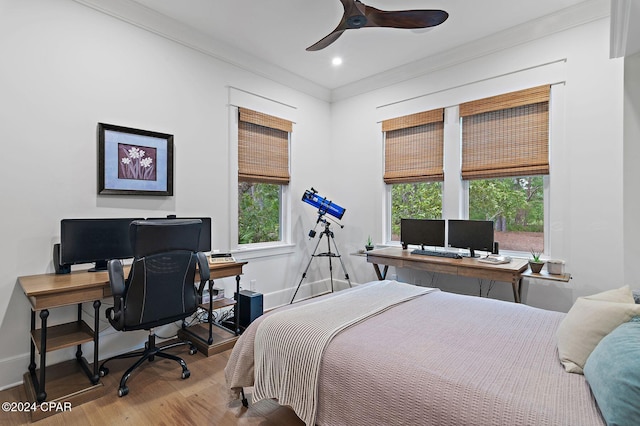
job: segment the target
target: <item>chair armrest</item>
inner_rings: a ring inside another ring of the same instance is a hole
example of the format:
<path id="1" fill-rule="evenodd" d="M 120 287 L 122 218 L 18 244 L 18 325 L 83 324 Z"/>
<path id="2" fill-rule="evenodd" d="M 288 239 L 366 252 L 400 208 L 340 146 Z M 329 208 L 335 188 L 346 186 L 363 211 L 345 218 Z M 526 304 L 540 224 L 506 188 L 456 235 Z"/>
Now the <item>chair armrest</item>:
<path id="1" fill-rule="evenodd" d="M 114 295 L 114 300 L 118 296 L 123 296 L 125 289 L 125 281 L 123 267 L 121 261 L 117 259 L 113 259 L 109 261 L 107 266 L 110 285 L 112 294 Z"/>
<path id="2" fill-rule="evenodd" d="M 202 295 L 204 288 L 205 284 L 209 281 L 210 277 L 210 273 L 208 261 L 206 254 L 202 252 L 198 252 L 197 254 L 199 274 L 200 274 L 200 284 L 198 288 L 198 295 Z"/>
<path id="3" fill-rule="evenodd" d="M 124 303 L 123 298 L 125 290 L 125 281 L 123 267 L 121 261 L 116 259 L 113 259 L 108 262 L 107 268 L 109 277 L 109 281 L 114 302 L 114 306 L 105 311 L 107 318 L 113 327 L 118 330 L 122 329 L 124 325 L 124 317 L 122 313 Z"/>

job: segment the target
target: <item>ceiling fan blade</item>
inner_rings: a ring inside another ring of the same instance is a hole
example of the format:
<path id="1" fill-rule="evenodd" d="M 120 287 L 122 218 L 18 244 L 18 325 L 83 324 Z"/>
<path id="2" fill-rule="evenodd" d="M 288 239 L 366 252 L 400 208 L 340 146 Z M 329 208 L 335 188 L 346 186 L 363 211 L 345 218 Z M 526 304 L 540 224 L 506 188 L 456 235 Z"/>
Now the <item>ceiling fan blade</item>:
<path id="1" fill-rule="evenodd" d="M 414 10 L 392 11 L 383 11 L 366 5 L 366 14 L 367 22 L 366 27 L 382 27 L 411 29 L 433 27 L 441 24 L 449 17 L 448 13 L 442 10 Z"/>
<path id="2" fill-rule="evenodd" d="M 308 51 L 317 51 L 323 49 L 331 44 L 337 40 L 341 36 L 345 29 L 340 29 L 336 28 L 333 32 L 314 44 L 305 49 Z"/>
<path id="3" fill-rule="evenodd" d="M 346 29 L 352 28 L 352 23 L 351 21 L 355 19 L 356 24 L 364 25 L 367 22 L 364 13 L 366 6 L 355 0 L 340 0 L 344 10 L 343 15 L 337 27 L 328 35 L 305 50 L 310 51 L 315 51 L 320 50 L 330 45 L 338 39 Z"/>

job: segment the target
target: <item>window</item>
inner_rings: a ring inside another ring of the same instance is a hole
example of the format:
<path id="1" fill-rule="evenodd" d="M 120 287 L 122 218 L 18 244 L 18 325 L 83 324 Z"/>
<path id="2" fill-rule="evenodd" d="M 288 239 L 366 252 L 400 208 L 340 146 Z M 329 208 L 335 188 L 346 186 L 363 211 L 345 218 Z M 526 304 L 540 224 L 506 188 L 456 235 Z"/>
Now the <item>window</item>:
<path id="1" fill-rule="evenodd" d="M 443 109 L 437 109 L 383 121 L 382 127 L 385 134 L 385 169 L 384 180 L 390 187 L 390 217 L 388 233 L 391 241 L 400 241 L 400 219 L 405 218 L 426 218 L 431 219 L 440 218 L 442 214 L 442 181 L 444 177 L 443 166 Z"/>
<path id="2" fill-rule="evenodd" d="M 469 182 L 469 220 L 490 220 L 494 222 L 494 240 L 498 242 L 501 250 L 508 250 L 526 252 L 533 250 L 539 252 L 544 251 L 544 209 L 543 176 L 530 176 L 528 177 L 516 177 L 473 180 Z"/>
<path id="3" fill-rule="evenodd" d="M 280 241 L 281 237 L 280 227 L 281 186 L 273 184 L 252 182 L 239 182 L 238 187 L 238 244 L 245 244 Z"/>
<path id="4" fill-rule="evenodd" d="M 292 130 L 292 122 L 244 108 L 239 108 L 238 137 L 238 244 L 250 244 L 282 241 L 283 205 L 283 194 L 289 182 L 289 135 Z"/>
<path id="5" fill-rule="evenodd" d="M 442 182 L 419 182 L 415 183 L 392 184 L 391 193 L 391 241 L 400 241 L 400 223 L 402 218 L 425 219 L 440 219 L 442 215 Z"/>
<path id="6" fill-rule="evenodd" d="M 469 181 L 468 201 L 469 205 L 469 219 L 494 221 L 495 239 L 500 245 L 501 250 L 527 251 L 544 251 L 544 176 L 549 175 L 549 154 L 548 150 L 549 128 L 549 86 L 547 85 L 470 102 L 460 105 L 460 116 L 462 120 L 462 179 Z"/>

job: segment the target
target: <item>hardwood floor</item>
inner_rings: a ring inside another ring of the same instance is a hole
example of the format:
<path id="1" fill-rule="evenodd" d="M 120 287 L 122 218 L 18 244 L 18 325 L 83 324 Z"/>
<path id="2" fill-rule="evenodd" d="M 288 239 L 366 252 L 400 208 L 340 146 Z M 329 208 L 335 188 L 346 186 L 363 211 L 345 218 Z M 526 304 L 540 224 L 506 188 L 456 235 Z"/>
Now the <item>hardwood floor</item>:
<path id="1" fill-rule="evenodd" d="M 128 380 L 129 394 L 121 398 L 117 396 L 118 383 L 122 374 L 135 360 L 116 360 L 109 364 L 110 373 L 102 378 L 104 392 L 102 396 L 92 401 L 77 406 L 66 412 L 61 412 L 36 422 L 37 426 L 106 425 L 126 424 L 139 425 L 147 424 L 160 425 L 209 425 L 224 426 L 228 425 L 297 426 L 305 424 L 290 409 L 283 407 L 272 401 L 262 401 L 244 408 L 239 400 L 230 400 L 225 384 L 224 369 L 231 350 L 207 357 L 201 354 L 189 355 L 186 346 L 171 350 L 186 361 L 192 376 L 182 381 L 180 366 L 175 362 L 158 358 L 138 369 Z M 3 410 L 0 414 L 0 425 L 9 426 L 29 424 L 31 419 L 27 413 L 8 413 Z M 17 402 L 26 400 L 26 394 L 22 385 L 0 392 L 0 402 Z M 251 389 L 245 389 L 247 396 L 250 400 Z"/>

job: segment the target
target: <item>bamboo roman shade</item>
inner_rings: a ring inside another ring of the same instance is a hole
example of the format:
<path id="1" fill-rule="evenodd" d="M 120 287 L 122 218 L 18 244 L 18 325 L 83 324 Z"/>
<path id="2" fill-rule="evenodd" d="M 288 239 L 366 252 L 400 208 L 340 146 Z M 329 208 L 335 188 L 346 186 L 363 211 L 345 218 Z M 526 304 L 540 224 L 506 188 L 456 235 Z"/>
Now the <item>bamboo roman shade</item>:
<path id="1" fill-rule="evenodd" d="M 288 148 L 289 134 L 292 130 L 292 122 L 262 113 L 239 107 L 238 142 L 238 181 L 243 181 L 280 184 L 287 184 L 289 180 L 289 169 Z"/>
<path id="2" fill-rule="evenodd" d="M 440 108 L 435 110 L 427 111 L 383 121 L 382 129 L 385 133 L 385 166 L 384 181 L 388 184 L 431 181 L 440 181 L 444 180 L 443 163 L 443 132 L 444 110 Z"/>
<path id="3" fill-rule="evenodd" d="M 549 101 L 550 85 L 532 88 L 461 104 L 459 109 L 462 120 L 462 178 L 466 180 L 516 176 L 544 175 L 549 173 Z"/>

